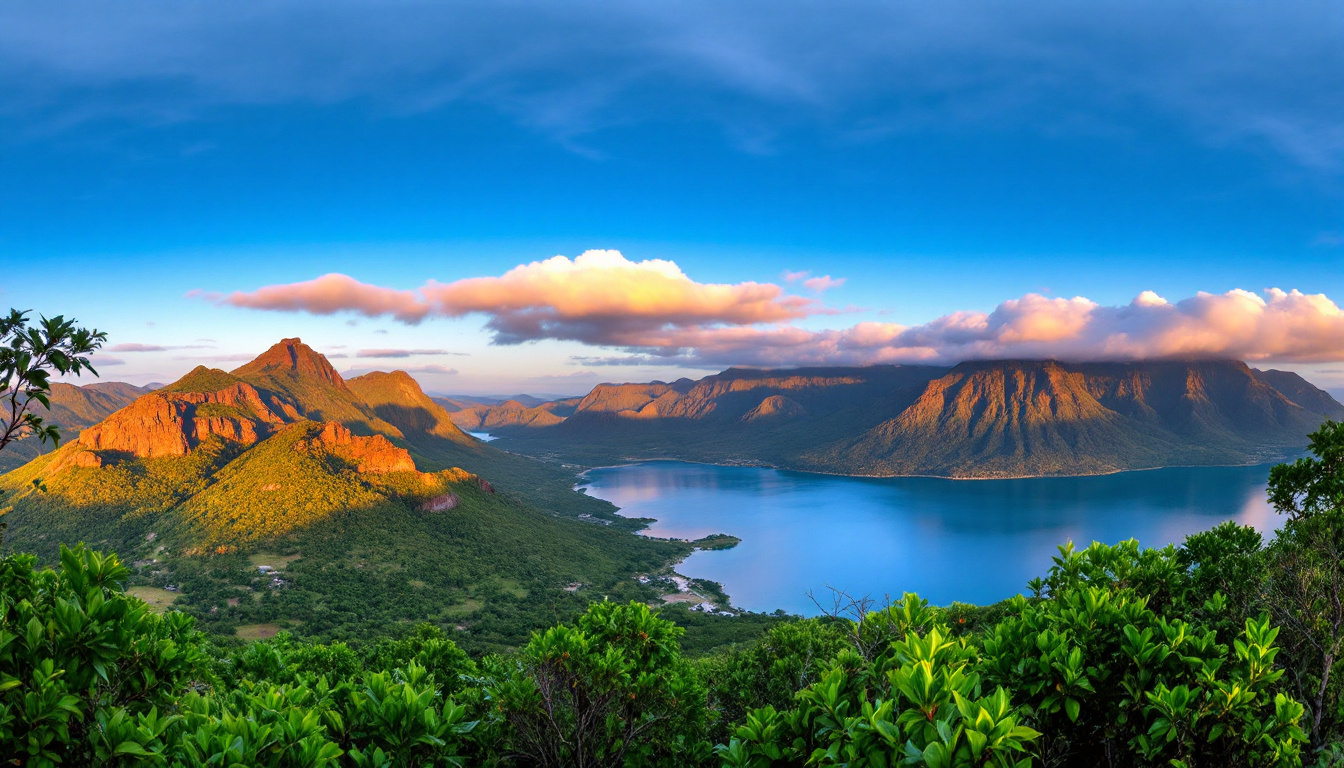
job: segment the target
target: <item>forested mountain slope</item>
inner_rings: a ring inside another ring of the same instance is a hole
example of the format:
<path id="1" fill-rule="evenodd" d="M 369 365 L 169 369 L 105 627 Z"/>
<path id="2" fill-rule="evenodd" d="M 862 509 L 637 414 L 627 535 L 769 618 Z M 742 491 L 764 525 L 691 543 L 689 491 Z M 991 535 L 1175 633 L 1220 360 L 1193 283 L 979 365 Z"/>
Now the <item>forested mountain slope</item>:
<path id="1" fill-rule="evenodd" d="M 172 587 L 203 622 L 217 630 L 282 624 L 319 636 L 374 635 L 394 622 L 427 619 L 461 628 L 465 643 L 489 647 L 521 641 L 529 629 L 553 620 L 558 605 L 581 606 L 590 595 L 574 583 L 616 594 L 634 585 L 632 573 L 659 567 L 690 547 L 631 536 L 632 522 L 613 517 L 611 505 L 572 491 L 573 473 L 491 448 L 463 433 L 405 372 L 375 373 L 345 382 L 323 357 L 296 339 L 287 339 L 232 373 L 201 367 L 171 385 L 141 396 L 63 445 L 0 478 L 0 512 L 7 527 L 6 548 L 53 557 L 61 543 L 87 542 L 139 562 L 144 583 Z M 278 574 L 258 574 L 259 563 L 282 569 Z"/>

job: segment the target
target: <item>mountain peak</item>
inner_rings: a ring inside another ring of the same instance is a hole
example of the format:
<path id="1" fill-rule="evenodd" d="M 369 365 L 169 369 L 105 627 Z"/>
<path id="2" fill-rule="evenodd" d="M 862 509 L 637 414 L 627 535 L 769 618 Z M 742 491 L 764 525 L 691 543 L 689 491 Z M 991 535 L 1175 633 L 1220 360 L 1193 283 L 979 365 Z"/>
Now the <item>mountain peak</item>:
<path id="1" fill-rule="evenodd" d="M 302 377 L 314 377 L 345 390 L 344 380 L 325 357 L 295 337 L 283 339 L 256 358 L 232 372 L 236 375 L 259 374 L 279 372 L 291 372 Z"/>

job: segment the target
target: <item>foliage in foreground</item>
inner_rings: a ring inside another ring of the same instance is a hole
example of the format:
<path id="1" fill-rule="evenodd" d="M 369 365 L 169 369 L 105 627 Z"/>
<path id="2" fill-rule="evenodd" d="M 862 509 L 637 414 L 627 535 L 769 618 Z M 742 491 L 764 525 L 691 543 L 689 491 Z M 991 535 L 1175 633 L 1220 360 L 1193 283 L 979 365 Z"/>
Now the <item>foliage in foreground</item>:
<path id="1" fill-rule="evenodd" d="M 1011 600 L 1002 619 L 983 632 L 964 631 L 964 621 L 911 595 L 884 610 L 776 625 L 760 643 L 692 662 L 677 643 L 681 630 L 640 604 L 596 603 L 574 623 L 540 632 L 518 653 L 471 660 L 438 630 L 426 627 L 410 638 L 359 647 L 297 643 L 287 636 L 230 650 L 212 647 L 183 613 L 156 614 L 119 590 L 127 571 L 116 559 L 80 548 L 63 550 L 59 570 L 37 570 L 34 557 L 19 554 L 0 561 L 0 743 L 14 745 L 24 764 L 324 766 L 528 765 L 539 766 L 946 766 L 1090 765 L 1101 754 L 1113 765 L 1301 765 L 1303 707 L 1284 692 L 1276 629 L 1263 617 L 1231 630 L 1227 601 L 1217 592 L 1189 619 L 1176 618 L 1184 599 L 1164 599 L 1158 584 L 1189 592 L 1190 578 L 1174 548 L 1143 551 L 1133 543 L 1060 552 L 1046 598 Z"/>
<path id="2" fill-rule="evenodd" d="M 964 768 L 1046 766 L 1339 766 L 1344 721 L 1339 680 L 1340 625 L 1332 620 L 1341 566 L 1339 558 L 1344 426 L 1329 424 L 1314 436 L 1314 458 L 1274 470 L 1270 500 L 1289 517 L 1273 543 L 1231 522 L 1189 538 L 1184 546 L 1145 551 L 1134 542 L 1062 549 L 1048 575 L 1032 584 L 1034 595 L 987 608 L 935 608 L 911 594 L 889 607 L 853 600 L 847 613 L 774 625 L 760 641 L 694 660 L 685 656 L 678 627 L 639 603 L 594 603 L 576 621 L 539 632 L 519 651 L 471 659 L 435 627 L 361 646 L 296 642 L 288 636 L 231 649 L 213 647 L 186 613 L 155 614 L 121 590 L 129 572 L 112 556 L 62 547 L 59 569 L 40 569 L 31 554 L 0 560 L 0 741 L 21 765 L 322 766 L 728 766 L 734 768 L 813 766 Z"/>

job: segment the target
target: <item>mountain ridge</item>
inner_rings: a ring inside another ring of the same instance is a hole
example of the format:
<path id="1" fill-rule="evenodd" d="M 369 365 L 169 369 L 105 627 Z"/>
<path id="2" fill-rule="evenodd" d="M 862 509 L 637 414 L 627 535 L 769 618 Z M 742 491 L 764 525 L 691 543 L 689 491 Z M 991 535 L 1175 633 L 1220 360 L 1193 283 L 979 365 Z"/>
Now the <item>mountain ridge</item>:
<path id="1" fill-rule="evenodd" d="M 690 545 L 633 536 L 638 522 L 617 517 L 611 505 L 573 490 L 574 472 L 489 447 L 462 432 L 406 372 L 374 373 L 345 381 L 325 358 L 296 338 L 283 340 L 233 372 L 202 366 L 163 388 L 145 392 L 118 385 L 96 389 L 138 396 L 60 446 L 0 476 L 0 520 L 7 529 L 4 545 L 53 559 L 59 545 L 84 541 L 137 564 L 137 584 L 177 589 L 179 605 L 209 629 L 227 634 L 240 625 L 282 619 L 298 632 L 331 638 L 387 634 L 406 622 L 430 620 L 456 632 L 461 642 L 482 650 L 508 648 L 553 619 L 558 605 L 577 609 L 588 599 L 568 587 L 579 582 L 618 596 L 637 588 L 631 574 L 656 569 L 690 552 Z M 284 575 L 260 581 L 255 563 L 288 562 Z"/>
<path id="2" fill-rule="evenodd" d="M 719 463 L 754 463 L 794 469 L 867 476 L 924 475 L 960 478 L 1095 474 L 1162 466 L 1254 463 L 1281 457 L 1306 446 L 1306 436 L 1323 418 L 1344 418 L 1344 405 L 1292 372 L 1256 370 L 1237 360 L 1072 363 L 1050 360 L 969 361 L 952 367 L 886 366 L 770 370 L 730 369 L 693 382 L 597 385 L 566 418 L 539 423 L 528 419 L 537 409 L 522 410 L 494 423 L 493 432 L 510 449 L 599 464 L 638 458 L 678 458 Z M 488 409 L 470 415 L 485 424 L 493 417 Z"/>

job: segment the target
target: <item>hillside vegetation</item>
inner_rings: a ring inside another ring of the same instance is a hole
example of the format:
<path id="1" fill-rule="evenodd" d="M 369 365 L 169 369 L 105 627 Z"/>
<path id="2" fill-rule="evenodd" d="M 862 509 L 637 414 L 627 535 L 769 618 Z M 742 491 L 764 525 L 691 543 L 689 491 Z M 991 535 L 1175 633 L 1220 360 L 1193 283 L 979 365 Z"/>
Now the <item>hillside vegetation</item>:
<path id="1" fill-rule="evenodd" d="M 430 620 L 453 631 L 465 648 L 507 648 L 523 641 L 529 632 L 577 609 L 597 594 L 654 599 L 653 591 L 634 582 L 635 573 L 657 570 L 690 551 L 690 544 L 645 539 L 628 533 L 639 523 L 615 516 L 611 505 L 573 491 L 573 472 L 494 449 L 462 433 L 406 373 L 370 374 L 346 383 L 326 360 L 296 339 L 287 339 L 232 373 L 201 367 L 160 390 L 142 395 L 56 450 L 0 477 L 0 512 L 8 528 L 4 546 L 54 561 L 61 545 L 83 541 L 135 563 L 134 585 L 175 590 L 177 605 L 217 634 L 284 626 L 301 635 L 335 639 L 388 634 L 404 622 Z"/>

